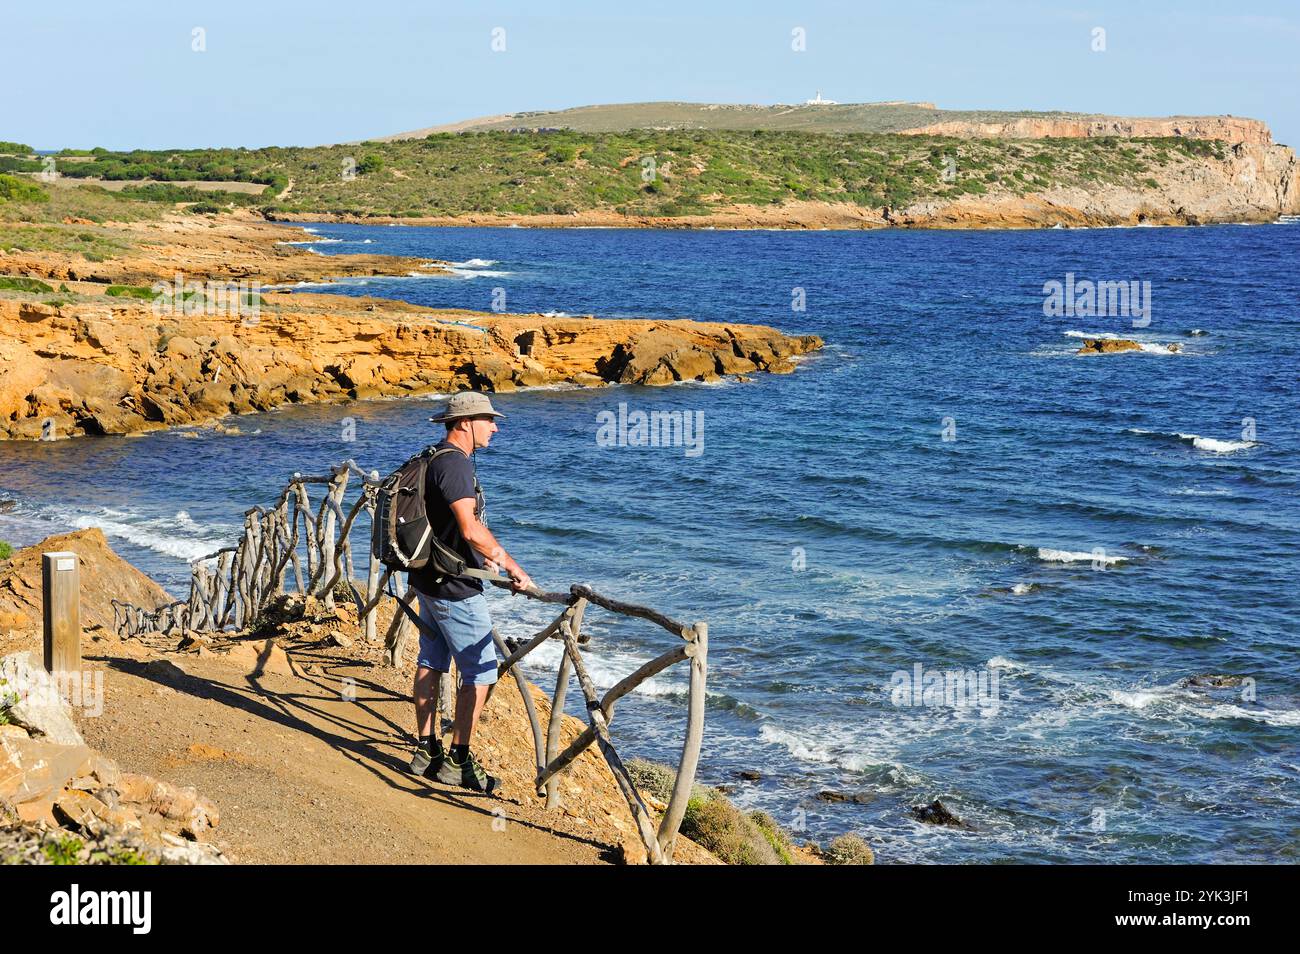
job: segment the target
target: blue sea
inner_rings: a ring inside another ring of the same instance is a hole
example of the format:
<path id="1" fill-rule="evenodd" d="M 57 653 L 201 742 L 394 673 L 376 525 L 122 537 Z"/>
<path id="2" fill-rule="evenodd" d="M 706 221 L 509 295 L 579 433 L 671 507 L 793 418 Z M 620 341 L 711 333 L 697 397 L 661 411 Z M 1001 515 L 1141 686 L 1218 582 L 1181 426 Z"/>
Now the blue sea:
<path id="1" fill-rule="evenodd" d="M 843 831 L 863 834 L 883 863 L 1296 862 L 1300 832 L 1300 408 L 1300 226 L 968 232 L 845 232 L 462 229 L 317 224 L 309 247 L 323 255 L 367 251 L 455 261 L 452 276 L 353 280 L 330 291 L 487 311 L 501 298 L 509 312 L 678 317 L 762 323 L 826 340 L 793 374 L 663 388 L 545 389 L 498 396 L 508 419 L 478 462 L 492 528 L 543 587 L 562 590 L 575 581 L 710 627 L 709 695 L 701 778 L 822 844 Z M 18 505 L 0 518 L 0 536 L 22 544 L 74 526 L 102 526 L 118 552 L 183 594 L 188 560 L 234 541 L 245 508 L 269 501 L 292 471 L 317 472 L 345 457 L 386 472 L 435 437 L 430 398 L 293 408 L 239 419 L 240 436 L 174 434 L 3 446 L 0 494 Z M 670 672 L 620 704 L 613 730 L 622 753 L 675 762 L 685 713 L 684 673 Z M 589 612 L 593 675 L 605 687 L 673 642 L 662 630 Z M 1148 315 L 1047 316 L 1045 282 L 1132 281 L 1149 290 Z M 699 449 L 598 441 L 601 413 L 684 411 L 703 424 Z M 528 635 L 549 618 L 549 608 L 494 593 L 493 608 L 506 635 Z M 1144 351 L 1085 357 L 1074 354 L 1084 335 L 1136 338 Z M 910 809 L 940 798 L 969 828 L 923 826 Z M 547 686 L 559 653 L 547 646 L 529 672 Z M 1235 677 L 1219 687 L 1186 682 L 1209 675 Z"/>

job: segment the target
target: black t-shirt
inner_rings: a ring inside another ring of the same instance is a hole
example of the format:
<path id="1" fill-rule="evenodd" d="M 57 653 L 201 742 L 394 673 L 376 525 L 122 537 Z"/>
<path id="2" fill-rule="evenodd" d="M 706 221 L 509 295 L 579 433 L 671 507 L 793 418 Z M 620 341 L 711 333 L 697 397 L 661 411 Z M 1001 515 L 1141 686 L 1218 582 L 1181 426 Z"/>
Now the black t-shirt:
<path id="1" fill-rule="evenodd" d="M 483 558 L 463 537 L 450 505 L 457 500 L 477 498 L 474 465 L 470 457 L 445 440 L 437 444 L 437 449 L 452 448 L 451 452 L 440 455 L 429 464 L 426 473 L 426 510 L 433 532 L 444 544 L 464 558 L 467 566 L 483 569 Z M 434 583 L 438 575 L 432 566 L 408 572 L 408 583 L 428 597 L 457 601 L 465 599 L 483 591 L 482 582 L 476 579 L 455 577 Z M 483 518 L 481 503 L 476 508 L 476 516 Z"/>

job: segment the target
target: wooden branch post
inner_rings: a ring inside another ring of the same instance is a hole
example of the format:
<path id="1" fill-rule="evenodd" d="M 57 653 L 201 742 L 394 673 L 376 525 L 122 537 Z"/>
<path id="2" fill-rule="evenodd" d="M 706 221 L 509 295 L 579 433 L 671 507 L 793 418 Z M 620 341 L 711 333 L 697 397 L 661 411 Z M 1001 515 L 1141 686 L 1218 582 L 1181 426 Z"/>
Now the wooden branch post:
<path id="1" fill-rule="evenodd" d="M 651 864 L 664 864 L 665 859 L 650 821 L 649 813 L 626 768 L 615 750 L 608 732 L 608 724 L 596 693 L 595 686 L 586 670 L 579 653 L 577 641 L 571 633 L 564 633 L 564 639 L 566 648 L 586 700 L 591 728 L 595 731 L 597 743 L 618 785 L 628 804 L 647 852 Z"/>
<path id="2" fill-rule="evenodd" d="M 539 767 L 539 774 L 545 770 L 545 766 L 554 761 L 558 753 L 564 710 L 571 673 L 571 661 L 566 651 L 561 656 L 546 738 L 545 759 Z M 580 639 L 580 629 L 587 602 L 586 598 L 579 598 L 566 614 L 568 633 L 576 644 Z M 559 777 L 559 771 L 550 777 L 545 788 L 545 808 L 550 809 L 560 808 Z"/>
<path id="3" fill-rule="evenodd" d="M 687 723 L 687 731 L 680 761 L 669 803 L 661 822 L 657 838 L 664 857 L 670 861 L 681 821 L 684 816 L 694 782 L 703 735 L 706 697 L 708 623 L 700 622 L 693 627 L 694 635 L 688 646 L 691 667 L 690 675 Z"/>
<path id="4" fill-rule="evenodd" d="M 42 553 L 44 664 L 47 671 L 52 673 L 79 672 L 81 668 L 80 640 L 81 632 L 79 594 L 79 557 L 72 550 Z"/>
<path id="5" fill-rule="evenodd" d="M 539 721 L 528 683 L 521 674 L 518 668 L 514 667 L 511 671 L 520 693 L 530 724 L 534 741 L 535 761 L 536 771 L 540 772 L 543 766 L 543 739 Z M 492 636 L 495 644 L 502 655 L 506 655 L 508 651 L 504 640 L 494 626 L 492 630 Z"/>

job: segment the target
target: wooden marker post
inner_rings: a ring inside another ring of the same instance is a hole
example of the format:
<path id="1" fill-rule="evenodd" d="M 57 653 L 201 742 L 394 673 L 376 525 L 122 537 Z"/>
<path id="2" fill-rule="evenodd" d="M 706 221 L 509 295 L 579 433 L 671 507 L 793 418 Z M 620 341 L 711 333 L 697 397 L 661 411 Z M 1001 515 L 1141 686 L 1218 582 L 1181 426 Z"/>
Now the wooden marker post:
<path id="1" fill-rule="evenodd" d="M 80 642 L 81 631 L 79 597 L 79 558 L 74 551 L 42 553 L 44 664 L 48 672 L 79 672 L 81 667 Z"/>

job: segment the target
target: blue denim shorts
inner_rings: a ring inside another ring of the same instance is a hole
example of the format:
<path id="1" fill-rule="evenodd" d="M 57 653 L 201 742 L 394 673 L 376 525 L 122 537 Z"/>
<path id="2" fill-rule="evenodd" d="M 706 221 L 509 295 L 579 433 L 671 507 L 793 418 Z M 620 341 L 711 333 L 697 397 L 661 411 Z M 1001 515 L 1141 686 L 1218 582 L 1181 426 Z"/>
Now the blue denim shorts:
<path id="1" fill-rule="evenodd" d="M 464 684 L 489 685 L 497 682 L 498 661 L 492 634 L 492 624 L 486 599 L 481 593 L 462 600 L 434 599 L 417 592 L 420 619 L 439 635 L 435 637 L 420 629 L 417 666 L 443 672 L 449 671 L 451 658 L 455 659 L 457 669 Z"/>

